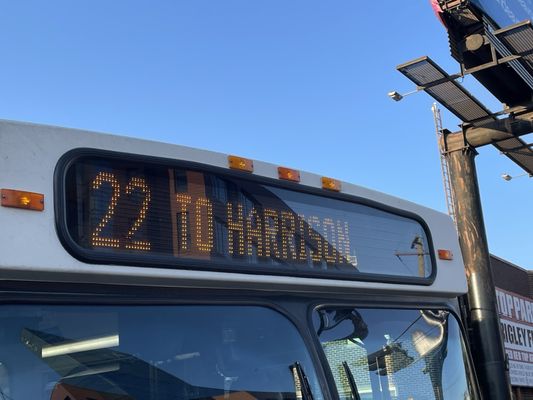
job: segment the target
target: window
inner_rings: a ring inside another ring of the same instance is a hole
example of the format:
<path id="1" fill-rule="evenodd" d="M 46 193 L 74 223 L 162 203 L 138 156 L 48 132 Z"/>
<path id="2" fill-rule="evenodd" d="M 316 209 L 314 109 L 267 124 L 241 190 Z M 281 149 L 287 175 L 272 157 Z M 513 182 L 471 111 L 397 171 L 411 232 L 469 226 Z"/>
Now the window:
<path id="1" fill-rule="evenodd" d="M 472 399 L 472 390 L 468 383 L 467 365 L 461 333 L 456 320 L 447 310 L 403 310 L 336 307 L 325 307 L 314 312 L 313 319 L 315 329 L 328 362 L 341 400 L 364 399 L 417 400 Z"/>
<path id="2" fill-rule="evenodd" d="M 257 399 L 294 400 L 302 397 L 299 376 L 293 367 L 297 363 L 305 373 L 315 400 L 322 399 L 316 376 L 308 353 L 301 338 L 293 325 L 282 315 L 268 308 L 249 306 L 3 306 L 0 310 L 0 399 L 15 400 L 84 400 L 89 398 L 112 400 L 181 400 L 212 399 L 216 400 Z"/>
<path id="3" fill-rule="evenodd" d="M 341 197 L 326 191 L 309 191 L 300 185 L 284 183 L 288 188 L 278 187 L 279 182 L 269 179 L 211 171 L 211 167 L 176 162 L 183 165 L 168 165 L 168 160 L 154 161 L 138 160 L 135 155 L 117 157 L 105 156 L 94 150 L 94 156 L 82 155 L 62 165 L 64 178 L 57 181 L 58 199 L 58 230 L 63 242 L 80 260 L 106 264 L 136 265 L 241 272 L 256 274 L 270 274 L 428 284 L 434 279 L 433 250 L 430 235 L 423 221 L 413 214 L 348 197 Z"/>

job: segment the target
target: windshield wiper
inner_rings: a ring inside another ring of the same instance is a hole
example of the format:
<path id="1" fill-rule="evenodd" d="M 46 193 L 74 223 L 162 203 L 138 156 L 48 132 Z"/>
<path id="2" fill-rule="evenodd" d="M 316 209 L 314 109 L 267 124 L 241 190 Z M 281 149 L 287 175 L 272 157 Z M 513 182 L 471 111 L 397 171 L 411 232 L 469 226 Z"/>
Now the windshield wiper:
<path id="1" fill-rule="evenodd" d="M 346 361 L 343 361 L 342 364 L 343 367 L 348 380 L 349 385 L 352 393 L 352 396 L 354 400 L 361 400 L 355 380 L 351 371 Z"/>
<path id="2" fill-rule="evenodd" d="M 300 390 L 302 394 L 302 400 L 313 400 L 313 396 L 306 376 L 300 363 L 296 362 L 289 366 L 295 382 L 295 387 L 297 387 L 297 383 L 295 378 L 297 377 L 300 384 Z M 296 371 L 296 377 L 293 375 Z"/>

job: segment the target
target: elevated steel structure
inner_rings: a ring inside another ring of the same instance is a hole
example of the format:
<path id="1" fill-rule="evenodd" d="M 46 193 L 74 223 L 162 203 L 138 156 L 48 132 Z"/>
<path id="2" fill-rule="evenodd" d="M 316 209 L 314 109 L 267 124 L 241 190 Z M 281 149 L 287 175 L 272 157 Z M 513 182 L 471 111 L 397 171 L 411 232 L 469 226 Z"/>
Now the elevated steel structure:
<path id="1" fill-rule="evenodd" d="M 398 70 L 418 86 L 416 87 L 426 92 L 456 116 L 463 122 L 462 131 L 446 135 L 445 151 L 451 151 L 458 150 L 467 146 L 478 147 L 491 144 L 523 169 L 529 174 L 533 176 L 533 154 L 532 145 L 521 140 L 519 136 L 533 132 L 533 103 L 529 103 L 504 110 L 498 113 L 493 113 L 477 99 L 456 80 L 461 74 L 449 75 L 432 60 L 428 57 L 422 57 L 397 66 Z M 499 118 L 505 114 L 509 115 L 504 119 Z"/>
<path id="2" fill-rule="evenodd" d="M 488 399 L 511 399 L 507 366 L 500 334 L 488 245 L 483 218 L 475 164 L 476 148 L 490 144 L 533 177 L 533 145 L 519 138 L 533 131 L 533 26 L 528 20 L 502 27 L 484 10 L 482 0 L 434 0 L 440 9 L 438 14 L 448 31 L 451 54 L 460 63 L 460 72 L 451 76 L 428 57 L 422 57 L 400 65 L 396 68 L 415 84 L 418 89 L 426 92 L 462 121 L 460 132 L 442 134 L 442 146 L 449 172 L 454 199 L 457 226 L 469 285 L 467 321 L 470 329 L 477 373 L 484 397 Z M 456 79 L 471 74 L 498 99 L 503 103 L 503 111 L 493 113 L 462 86 Z"/>

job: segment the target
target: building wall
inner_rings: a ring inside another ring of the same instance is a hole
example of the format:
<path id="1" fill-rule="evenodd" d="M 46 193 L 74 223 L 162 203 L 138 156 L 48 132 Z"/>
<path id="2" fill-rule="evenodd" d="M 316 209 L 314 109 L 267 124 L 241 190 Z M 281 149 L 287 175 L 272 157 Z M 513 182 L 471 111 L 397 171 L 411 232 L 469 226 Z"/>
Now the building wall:
<path id="1" fill-rule="evenodd" d="M 519 294 L 528 297 L 532 297 L 533 293 L 533 276 L 532 271 L 528 271 L 495 256 L 491 255 L 491 264 L 494 278 L 495 286 L 505 290 Z"/>
<path id="2" fill-rule="evenodd" d="M 495 285 L 496 287 L 512 293 L 526 297 L 533 300 L 533 272 L 522 268 L 498 257 L 491 254 L 491 264 Z M 533 387 L 517 386 L 513 386 L 512 389 L 514 399 L 519 400 L 533 400 Z"/>

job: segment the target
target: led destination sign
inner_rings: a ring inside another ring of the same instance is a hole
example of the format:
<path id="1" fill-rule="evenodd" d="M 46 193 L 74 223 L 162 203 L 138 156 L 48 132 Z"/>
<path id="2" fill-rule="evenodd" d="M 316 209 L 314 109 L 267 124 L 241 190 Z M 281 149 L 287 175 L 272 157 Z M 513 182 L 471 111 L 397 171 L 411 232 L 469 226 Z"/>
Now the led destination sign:
<path id="1" fill-rule="evenodd" d="M 67 164 L 64 175 L 60 224 L 68 247 L 77 256 L 87 261 L 101 263 L 137 264 L 177 268 L 338 277 L 357 279 L 369 275 L 428 278 L 431 274 L 431 260 L 428 241 L 423 227 L 417 220 L 358 203 L 305 192 L 296 184 L 292 190 L 242 174 L 220 173 L 204 168 L 171 165 L 95 156 L 82 156 Z"/>

